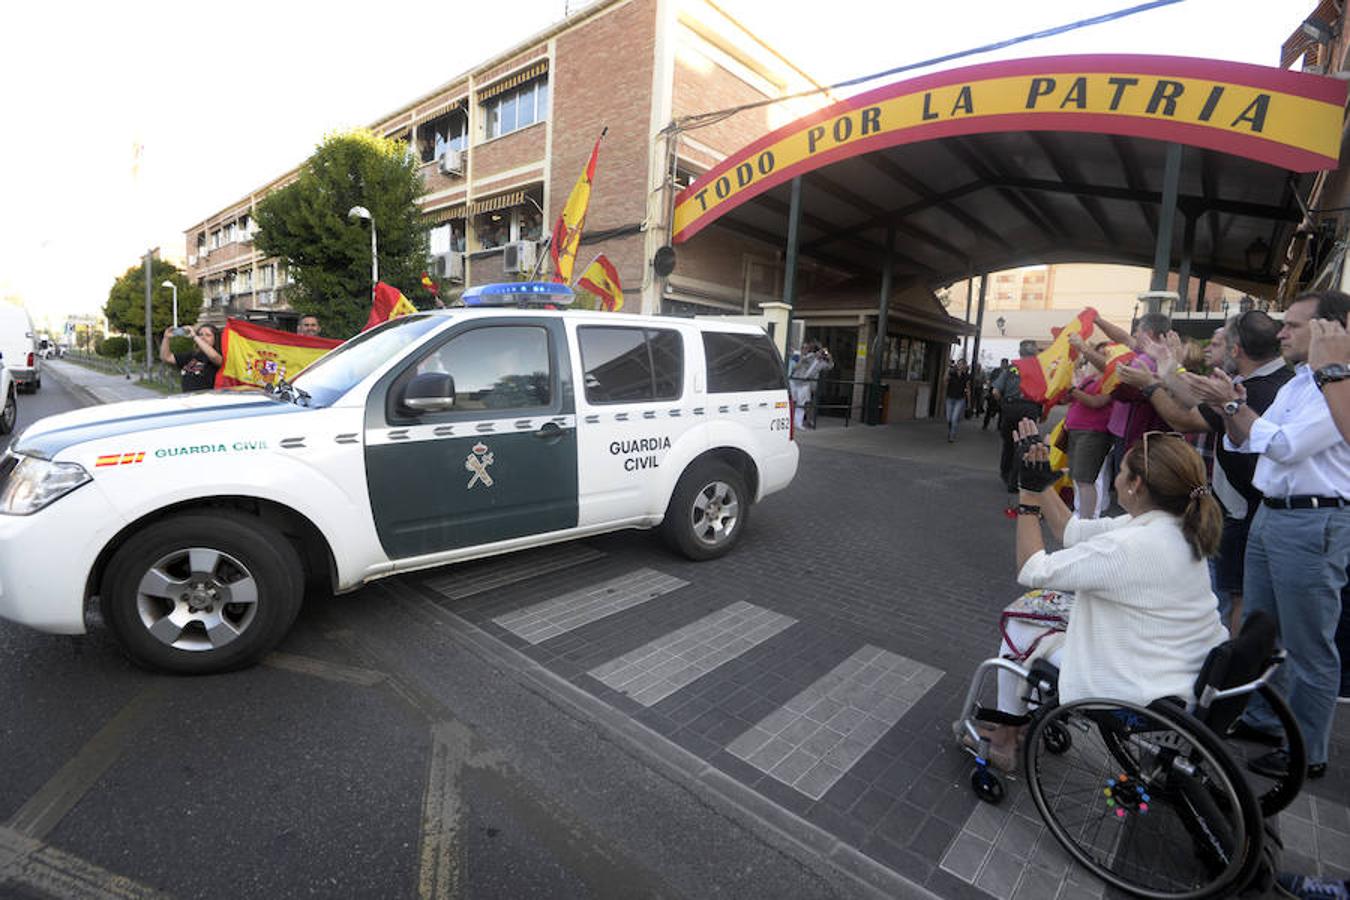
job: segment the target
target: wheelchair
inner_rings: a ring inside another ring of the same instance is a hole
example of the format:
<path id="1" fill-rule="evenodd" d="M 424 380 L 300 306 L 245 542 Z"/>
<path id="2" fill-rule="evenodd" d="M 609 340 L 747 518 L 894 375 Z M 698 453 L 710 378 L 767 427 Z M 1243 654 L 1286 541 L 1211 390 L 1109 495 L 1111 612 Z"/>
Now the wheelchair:
<path id="1" fill-rule="evenodd" d="M 1196 701 L 1189 706 L 1173 696 L 1142 705 L 1107 699 L 1085 699 L 1060 704 L 1056 696 L 1058 669 L 1041 659 L 1026 667 L 1001 657 L 987 660 L 976 669 L 966 700 L 966 716 L 952 724 L 958 740 L 976 759 L 970 782 L 979 799 L 996 804 L 1004 798 L 1004 785 L 988 764 L 989 740 L 976 729 L 976 722 L 1029 726 L 1019 755 L 1029 795 L 1048 830 L 1073 859 L 1108 884 L 1131 896 L 1158 898 L 1193 898 L 1234 895 L 1274 868 L 1268 858 L 1279 846 L 1266 824 L 1300 792 L 1307 769 L 1303 737 L 1286 702 L 1269 682 L 1284 660 L 1284 651 L 1276 648 L 1276 627 L 1270 616 L 1250 615 L 1238 636 L 1211 650 L 1195 682 Z M 1249 780 L 1222 738 L 1255 693 L 1261 695 L 1284 727 L 1290 760 L 1288 776 L 1260 789 Z M 1017 717 L 979 704 L 989 671 L 1012 671 L 1027 682 L 1029 714 Z"/>

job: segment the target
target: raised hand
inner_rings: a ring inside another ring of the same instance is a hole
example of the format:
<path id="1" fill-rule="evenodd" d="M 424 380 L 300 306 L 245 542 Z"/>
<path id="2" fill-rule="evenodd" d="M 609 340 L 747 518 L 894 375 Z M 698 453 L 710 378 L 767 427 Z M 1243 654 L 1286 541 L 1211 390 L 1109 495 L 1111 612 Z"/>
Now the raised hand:
<path id="1" fill-rule="evenodd" d="M 1344 326 L 1334 320 L 1314 319 L 1309 322 L 1310 340 L 1308 355 L 1308 366 L 1315 370 L 1331 364 L 1350 364 L 1350 334 Z"/>
<path id="2" fill-rule="evenodd" d="M 1133 387 L 1142 389 L 1156 381 L 1157 377 L 1145 367 L 1129 364 L 1117 365 L 1115 370 L 1122 382 Z"/>
<path id="3" fill-rule="evenodd" d="M 1232 400 L 1245 398 L 1245 388 L 1239 384 L 1234 384 L 1229 376 L 1221 370 L 1215 370 L 1208 376 L 1199 376 L 1192 373 L 1183 373 L 1182 378 L 1183 382 L 1200 401 L 1216 406 L 1219 406 Z"/>

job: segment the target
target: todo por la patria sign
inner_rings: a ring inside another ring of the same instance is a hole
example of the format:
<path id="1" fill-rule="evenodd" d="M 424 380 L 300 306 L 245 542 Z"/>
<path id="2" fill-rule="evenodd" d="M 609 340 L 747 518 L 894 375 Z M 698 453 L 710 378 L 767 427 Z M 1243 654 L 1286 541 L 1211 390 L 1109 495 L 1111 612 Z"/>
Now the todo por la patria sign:
<path id="1" fill-rule="evenodd" d="M 677 196 L 673 240 L 683 242 L 731 209 L 783 181 L 838 160 L 891 146 L 958 135 L 1006 131 L 1077 131 L 1157 139 L 1224 152 L 1300 172 L 1333 168 L 1337 166 L 1346 84 L 1330 78 L 1258 66 L 1210 60 L 1151 56 L 1081 56 L 1043 58 L 988 64 L 929 75 L 876 89 L 810 114 L 759 139 L 713 168 Z"/>

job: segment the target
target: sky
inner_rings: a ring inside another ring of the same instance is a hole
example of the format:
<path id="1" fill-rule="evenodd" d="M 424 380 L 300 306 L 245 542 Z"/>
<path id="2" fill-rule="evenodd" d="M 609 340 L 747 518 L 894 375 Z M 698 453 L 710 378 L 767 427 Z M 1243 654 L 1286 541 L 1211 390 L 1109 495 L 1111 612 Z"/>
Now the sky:
<path id="1" fill-rule="evenodd" d="M 373 5 L 285 0 L 186 3 L 163 0 L 73 0 L 8 5 L 0 37 L 0 119 L 7 133 L 0 152 L 0 297 L 23 299 L 36 321 L 58 328 L 68 314 L 97 313 L 114 281 L 154 246 L 181 260 L 185 229 L 303 161 L 329 131 L 365 126 L 559 20 L 581 0 L 510 0 L 505 4 L 385 0 Z M 966 0 L 948 4 L 917 0 L 832 0 L 827 4 L 782 0 L 715 0 L 719 5 L 821 83 L 833 83 L 1136 5 L 1142 0 Z M 1128 18 L 940 66 L 946 68 L 990 60 L 1072 53 L 1159 53 L 1277 65 L 1280 44 L 1315 6 L 1315 0 L 1186 0 Z"/>

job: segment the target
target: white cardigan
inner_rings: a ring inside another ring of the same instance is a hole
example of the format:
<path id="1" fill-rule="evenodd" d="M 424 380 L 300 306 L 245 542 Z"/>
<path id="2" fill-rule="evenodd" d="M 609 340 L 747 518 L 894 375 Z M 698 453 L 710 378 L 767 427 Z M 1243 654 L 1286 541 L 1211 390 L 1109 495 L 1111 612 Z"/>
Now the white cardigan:
<path id="1" fill-rule="evenodd" d="M 1145 705 L 1155 699 L 1174 695 L 1188 701 L 1193 699 L 1193 684 L 1209 650 L 1229 637 L 1219 618 L 1206 562 L 1196 559 L 1182 532 L 1177 516 L 1154 510 L 1136 517 L 1088 520 L 1071 519 L 1064 531 L 1064 549 L 1052 554 L 1038 550 L 1022 567 L 1018 580 L 1023 586 L 1075 592 L 1076 598 L 1067 631 L 1059 681 L 1059 696 L 1062 703 L 1089 697 L 1117 699 Z"/>

